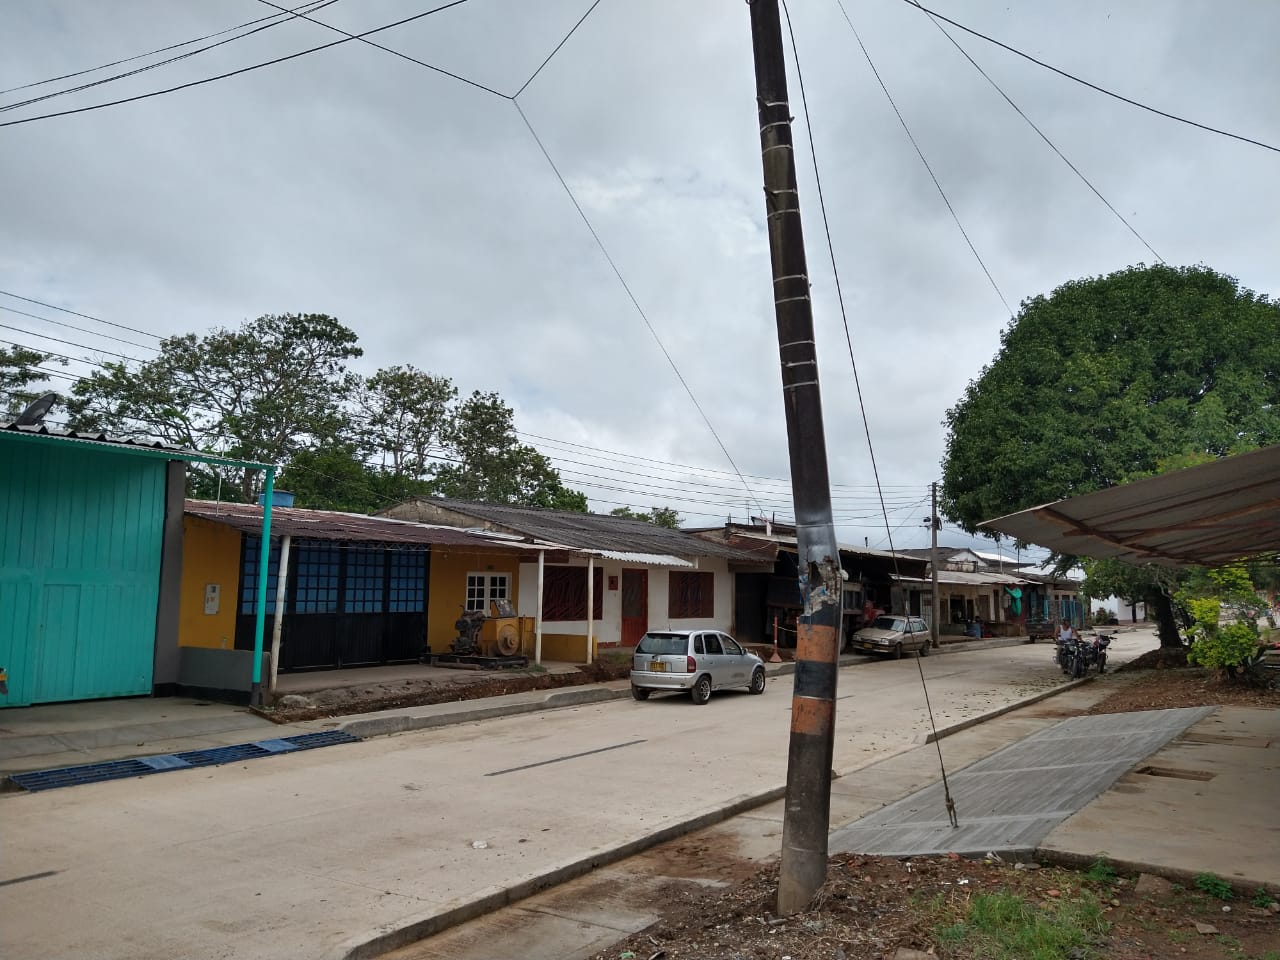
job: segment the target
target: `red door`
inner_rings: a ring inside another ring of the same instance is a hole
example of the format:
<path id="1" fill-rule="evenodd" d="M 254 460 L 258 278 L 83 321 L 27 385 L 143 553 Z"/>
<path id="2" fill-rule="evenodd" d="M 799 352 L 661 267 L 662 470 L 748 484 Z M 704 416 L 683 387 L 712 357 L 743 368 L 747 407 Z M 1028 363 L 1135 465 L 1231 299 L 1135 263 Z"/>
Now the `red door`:
<path id="1" fill-rule="evenodd" d="M 647 630 L 647 570 L 623 569 L 621 577 L 621 643 L 626 646 L 636 646 Z"/>

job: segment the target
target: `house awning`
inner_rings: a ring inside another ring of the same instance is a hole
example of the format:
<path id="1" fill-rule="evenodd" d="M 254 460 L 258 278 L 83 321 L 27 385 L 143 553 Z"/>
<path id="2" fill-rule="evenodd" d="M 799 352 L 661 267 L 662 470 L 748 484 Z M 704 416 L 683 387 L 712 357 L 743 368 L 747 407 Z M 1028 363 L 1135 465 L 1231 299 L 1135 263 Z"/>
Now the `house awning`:
<path id="1" fill-rule="evenodd" d="M 939 584 L 980 586 L 989 585 L 1012 585 L 1029 583 L 1029 581 L 1010 575 L 992 572 L 988 573 L 972 573 L 960 571 L 939 570 L 937 580 Z M 932 583 L 931 577 L 927 576 L 921 577 L 893 576 L 892 579 L 899 582 L 920 583 Z"/>
<path id="2" fill-rule="evenodd" d="M 693 562 L 677 557 L 669 555 L 619 551 L 611 550 L 585 550 L 584 553 L 588 553 L 600 558 L 629 563 L 642 564 L 646 566 L 692 568 L 696 566 Z"/>
<path id="3" fill-rule="evenodd" d="M 982 526 L 1025 542 L 1038 544 L 1062 554 L 1116 559 L 1135 564 L 1219 566 L 1233 561 L 1280 552 L 1280 444 L 984 521 Z"/>

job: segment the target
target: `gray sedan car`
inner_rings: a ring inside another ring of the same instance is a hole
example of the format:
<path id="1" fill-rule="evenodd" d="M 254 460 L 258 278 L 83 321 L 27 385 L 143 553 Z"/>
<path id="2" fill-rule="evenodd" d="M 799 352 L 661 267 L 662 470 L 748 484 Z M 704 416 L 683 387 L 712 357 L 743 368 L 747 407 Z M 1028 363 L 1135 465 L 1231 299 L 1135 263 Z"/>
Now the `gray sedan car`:
<path id="1" fill-rule="evenodd" d="M 633 696 L 638 700 L 646 700 L 653 692 L 670 691 L 688 692 L 695 704 L 707 704 L 714 689 L 744 687 L 753 694 L 763 694 L 766 681 L 763 659 L 746 650 L 728 634 L 713 630 L 670 630 L 647 632 L 635 649 L 630 677 Z"/>
<path id="2" fill-rule="evenodd" d="M 896 615 L 880 615 L 870 626 L 864 627 L 853 634 L 849 645 L 851 650 L 880 654 L 888 654 L 900 659 L 904 652 L 920 651 L 921 656 L 927 656 L 930 651 L 930 632 L 928 624 L 922 618 Z"/>

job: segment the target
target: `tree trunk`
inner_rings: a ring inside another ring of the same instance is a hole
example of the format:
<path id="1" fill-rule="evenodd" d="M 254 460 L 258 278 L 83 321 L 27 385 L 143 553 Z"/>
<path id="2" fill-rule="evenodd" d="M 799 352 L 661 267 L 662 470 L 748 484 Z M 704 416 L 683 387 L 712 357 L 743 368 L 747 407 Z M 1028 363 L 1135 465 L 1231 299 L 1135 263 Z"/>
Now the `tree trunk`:
<path id="1" fill-rule="evenodd" d="M 1154 612 L 1157 625 L 1161 648 L 1181 647 L 1183 643 L 1174 615 L 1171 598 L 1161 590 L 1155 588 L 1147 594 L 1145 601 L 1149 610 Z"/>

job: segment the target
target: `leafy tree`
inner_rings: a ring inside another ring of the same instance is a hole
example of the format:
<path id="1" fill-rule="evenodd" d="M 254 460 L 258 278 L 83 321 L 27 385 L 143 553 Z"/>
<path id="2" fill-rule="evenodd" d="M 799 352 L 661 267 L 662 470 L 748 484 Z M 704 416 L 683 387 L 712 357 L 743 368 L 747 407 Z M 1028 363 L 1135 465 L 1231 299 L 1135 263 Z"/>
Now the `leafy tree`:
<path id="1" fill-rule="evenodd" d="M 648 512 L 636 511 L 623 505 L 610 511 L 610 515 L 613 516 L 649 522 L 666 528 L 677 529 L 680 523 L 680 516 L 675 509 L 668 507 L 651 507 Z"/>
<path id="2" fill-rule="evenodd" d="M 53 360 L 65 366 L 66 361 L 26 347 L 16 345 L 10 348 L 0 347 L 0 419 L 10 420 L 16 418 L 29 403 L 45 391 L 29 389 L 33 386 L 42 386 L 47 378 L 45 374 L 37 368 L 40 364 Z"/>
<path id="3" fill-rule="evenodd" d="M 76 385 L 70 408 L 74 425 L 126 436 L 152 436 L 176 444 L 241 459 L 281 463 L 302 449 L 343 439 L 349 424 L 341 403 L 356 389 L 359 380 L 345 368 L 348 360 L 362 355 L 355 332 L 325 314 L 265 315 L 234 330 L 218 329 L 201 338 L 191 333 L 162 340 L 158 356 L 133 370 L 123 363 L 112 363 Z M 256 494 L 261 477 L 255 471 L 226 472 L 240 497 L 248 502 Z M 207 488 L 212 479 L 193 474 L 195 489 Z"/>
<path id="4" fill-rule="evenodd" d="M 566 488 L 549 460 L 532 447 L 520 443 L 516 435 L 513 410 L 496 394 L 475 391 L 456 407 L 453 421 L 444 432 L 447 447 L 456 462 L 437 468 L 433 483 L 434 493 L 446 497 L 498 503 L 516 504 L 586 512 L 587 500 L 584 494 Z"/>
<path id="5" fill-rule="evenodd" d="M 1280 307 L 1207 267 L 1132 267 L 1109 275 L 1066 283 L 1050 295 L 1027 299 L 1001 338 L 1001 350 L 945 417 L 948 432 L 941 493 L 942 512 L 971 533 L 981 521 L 1017 510 L 1115 485 L 1157 471 L 1160 461 L 1186 453 L 1217 456 L 1280 442 Z M 1119 596 L 1144 596 L 1156 611 L 1162 644 L 1179 644 L 1168 587 L 1148 572 L 1145 583 L 1130 579 Z M 1100 582 L 1087 588 L 1091 596 L 1105 595 Z"/>
<path id="6" fill-rule="evenodd" d="M 390 472 L 394 475 L 413 478 L 427 478 L 431 472 L 430 457 L 443 451 L 443 437 L 452 416 L 451 405 L 456 399 L 458 391 L 449 379 L 421 371 L 410 365 L 382 368 L 364 382 L 357 396 L 356 405 L 363 419 L 359 426 L 360 442 L 376 455 L 382 455 Z"/>
<path id="7" fill-rule="evenodd" d="M 391 504 L 430 493 L 429 484 L 425 481 L 369 466 L 362 460 L 359 448 L 349 443 L 295 451 L 277 480 L 277 488 L 293 493 L 298 507 L 360 513 L 372 513 Z"/>

